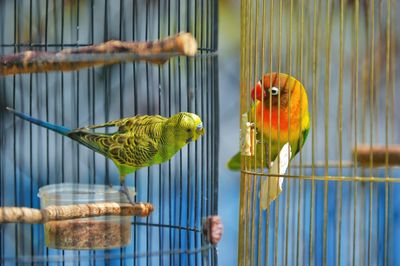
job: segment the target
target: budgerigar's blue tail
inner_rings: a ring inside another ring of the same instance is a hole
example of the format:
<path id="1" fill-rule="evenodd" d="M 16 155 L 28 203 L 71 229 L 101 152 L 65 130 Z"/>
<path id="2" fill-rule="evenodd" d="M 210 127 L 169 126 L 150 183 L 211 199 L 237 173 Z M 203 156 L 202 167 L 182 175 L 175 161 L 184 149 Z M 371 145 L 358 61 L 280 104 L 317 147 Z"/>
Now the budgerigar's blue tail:
<path id="1" fill-rule="evenodd" d="M 9 107 L 6 107 L 7 110 L 14 113 L 17 116 L 24 120 L 26 120 L 32 123 L 48 129 L 56 132 L 65 136 L 69 135 L 68 134 L 71 130 L 65 127 L 54 124 L 49 123 L 32 117 L 24 113 L 20 112 L 17 111 Z"/>

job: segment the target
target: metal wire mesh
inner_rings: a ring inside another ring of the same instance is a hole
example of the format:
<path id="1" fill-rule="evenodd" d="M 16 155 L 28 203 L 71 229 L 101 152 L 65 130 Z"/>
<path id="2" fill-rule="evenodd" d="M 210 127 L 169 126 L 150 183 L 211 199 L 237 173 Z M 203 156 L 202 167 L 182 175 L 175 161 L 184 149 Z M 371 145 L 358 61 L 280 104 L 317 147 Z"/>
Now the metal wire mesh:
<path id="1" fill-rule="evenodd" d="M 138 192 L 137 200 L 154 203 L 155 211 L 149 218 L 132 218 L 132 243 L 124 249 L 94 251 L 64 251 L 45 248 L 42 225 L 20 225 L 10 224 L 0 225 L 0 264 L 13 264 L 17 262 L 69 262 L 94 263 L 104 261 L 137 265 L 149 264 L 184 265 L 216 264 L 216 249 L 204 241 L 201 230 L 202 218 L 217 213 L 218 167 L 218 110 L 217 5 L 216 1 L 122 1 L 83 1 L 51 0 L 35 1 L 0 1 L 0 54 L 9 54 L 31 49 L 46 51 L 56 51 L 69 47 L 78 47 L 111 40 L 155 40 L 184 31 L 191 32 L 198 41 L 199 51 L 195 58 L 174 58 L 161 67 L 140 62 L 61 73 L 44 73 L 0 77 L 0 132 L 1 206 L 23 206 L 39 208 L 38 189 L 47 184 L 64 182 L 110 184 L 118 184 L 118 173 L 112 162 L 66 138 L 14 118 L 3 109 L 7 105 L 38 118 L 74 128 L 140 114 L 157 114 L 169 116 L 182 110 L 199 114 L 205 124 L 206 134 L 201 140 L 190 144 L 168 163 L 139 170 L 127 179 L 128 185 L 135 187 Z"/>
<path id="2" fill-rule="evenodd" d="M 260 79 L 263 73 L 276 72 L 289 74 L 303 83 L 308 93 L 311 130 L 303 148 L 290 164 L 280 196 L 265 211 L 261 210 L 259 196 L 262 179 L 271 178 L 266 168 L 255 168 L 257 158 L 250 158 L 248 164 L 242 162 L 239 241 L 238 257 L 239 265 L 395 265 L 400 264 L 399 247 L 399 205 L 400 173 L 398 166 L 389 164 L 389 148 L 400 141 L 399 134 L 400 126 L 398 112 L 399 77 L 396 73 L 399 67 L 398 52 L 400 36 L 398 28 L 399 20 L 399 4 L 392 0 L 381 1 L 319 1 L 281 1 L 267 0 L 253 1 L 241 0 L 241 114 L 251 112 L 252 105 L 251 90 Z M 358 159 L 361 144 L 371 148 L 379 145 L 385 149 L 383 165 L 374 165 L 374 152 L 368 152 L 368 164 L 361 164 Z M 260 141 L 268 142 L 268 138 Z"/>

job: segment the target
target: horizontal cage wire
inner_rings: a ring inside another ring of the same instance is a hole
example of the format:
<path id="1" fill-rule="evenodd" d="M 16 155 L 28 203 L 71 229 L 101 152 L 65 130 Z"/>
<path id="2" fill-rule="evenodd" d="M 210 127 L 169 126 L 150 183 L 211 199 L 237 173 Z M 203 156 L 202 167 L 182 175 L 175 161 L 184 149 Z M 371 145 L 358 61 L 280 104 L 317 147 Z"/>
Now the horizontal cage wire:
<path id="1" fill-rule="evenodd" d="M 219 113 L 218 109 L 217 2 L 212 0 L 178 1 L 173 0 L 161 1 L 53 0 L 29 1 L 16 0 L 11 1 L 0 1 L 0 55 L 8 55 L 29 50 L 52 52 L 102 43 L 111 40 L 134 41 L 151 41 L 161 39 L 184 31 L 192 34 L 197 41 L 198 50 L 195 57 L 173 57 L 161 66 L 147 62 L 137 62 L 100 67 L 91 67 L 77 71 L 38 73 L 18 75 L 0 76 L 0 167 L 1 173 L 0 206 L 19 206 L 40 208 L 38 190 L 44 185 L 62 183 L 119 185 L 118 170 L 112 161 L 69 139 L 53 132 L 23 121 L 5 110 L 6 106 L 46 121 L 73 128 L 102 123 L 125 117 L 148 114 L 168 117 L 179 112 L 190 112 L 198 114 L 202 119 L 206 133 L 195 142 L 191 142 L 166 163 L 140 169 L 126 178 L 127 185 L 136 188 L 136 201 L 153 203 L 154 211 L 146 218 L 135 217 L 131 219 L 131 243 L 126 247 L 107 250 L 66 250 L 46 248 L 43 225 L 0 224 L 0 264 L 13 265 L 18 262 L 31 263 L 65 263 L 74 262 L 93 264 L 107 262 L 136 265 L 190 265 L 217 264 L 216 248 L 205 240 L 202 230 L 202 223 L 206 216 L 217 214 Z"/>
<path id="2" fill-rule="evenodd" d="M 399 205 L 400 180 L 399 117 L 399 57 L 400 31 L 399 2 L 391 0 L 377 1 L 351 0 L 305 1 L 241 0 L 241 7 L 241 179 L 238 258 L 239 265 L 400 265 L 400 234 Z M 293 157 L 287 157 L 290 149 Z M 282 148 L 288 142 L 290 147 Z"/>

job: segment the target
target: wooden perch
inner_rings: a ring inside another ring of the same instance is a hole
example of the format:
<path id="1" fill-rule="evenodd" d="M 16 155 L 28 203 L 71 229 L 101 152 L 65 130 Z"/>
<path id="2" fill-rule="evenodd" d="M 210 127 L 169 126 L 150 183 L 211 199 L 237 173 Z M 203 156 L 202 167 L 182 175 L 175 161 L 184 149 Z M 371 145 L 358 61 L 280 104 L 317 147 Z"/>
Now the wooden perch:
<path id="1" fill-rule="evenodd" d="M 361 145 L 357 147 L 357 157 L 356 159 L 360 166 L 369 167 L 371 162 L 370 157 L 372 152 L 372 163 L 373 167 L 386 166 L 386 153 L 388 157 L 388 166 L 400 166 L 400 145 L 394 145 L 388 146 L 387 150 L 385 146 L 372 146 L 372 150 L 370 145 Z M 353 150 L 353 154 L 355 154 L 355 150 Z"/>
<path id="2" fill-rule="evenodd" d="M 0 207 L 0 223 L 27 223 L 31 224 L 44 223 L 51 221 L 56 221 L 73 219 L 90 217 L 107 216 L 136 216 L 147 217 L 154 209 L 151 203 L 135 203 L 134 205 L 127 203 L 122 204 L 113 202 L 107 202 L 103 203 L 82 204 L 59 206 L 49 206 L 44 209 L 37 209 L 21 207 Z"/>
<path id="3" fill-rule="evenodd" d="M 193 36 L 189 33 L 184 32 L 161 40 L 142 42 L 125 42 L 117 40 L 111 40 L 107 42 L 84 47 L 69 49 L 65 49 L 58 52 L 28 51 L 10 55 L 0 56 L 0 75 L 10 75 L 26 73 L 31 73 L 55 71 L 71 71 L 78 70 L 82 68 L 105 65 L 118 64 L 116 63 L 139 61 L 146 61 L 157 64 L 162 64 L 175 55 L 194 56 L 197 51 L 197 43 Z"/>

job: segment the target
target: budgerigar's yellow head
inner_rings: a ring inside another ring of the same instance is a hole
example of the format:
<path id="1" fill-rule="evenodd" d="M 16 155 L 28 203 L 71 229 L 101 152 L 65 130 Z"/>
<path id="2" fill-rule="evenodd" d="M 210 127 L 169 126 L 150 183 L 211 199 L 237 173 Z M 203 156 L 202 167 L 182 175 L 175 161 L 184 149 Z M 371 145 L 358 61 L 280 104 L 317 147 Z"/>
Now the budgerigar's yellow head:
<path id="1" fill-rule="evenodd" d="M 171 138 L 175 139 L 178 143 L 187 143 L 192 141 L 196 141 L 199 137 L 203 135 L 205 131 L 203 124 L 199 116 L 195 114 L 186 112 L 182 112 L 174 115 L 169 118 L 167 124 L 168 131 Z"/>

